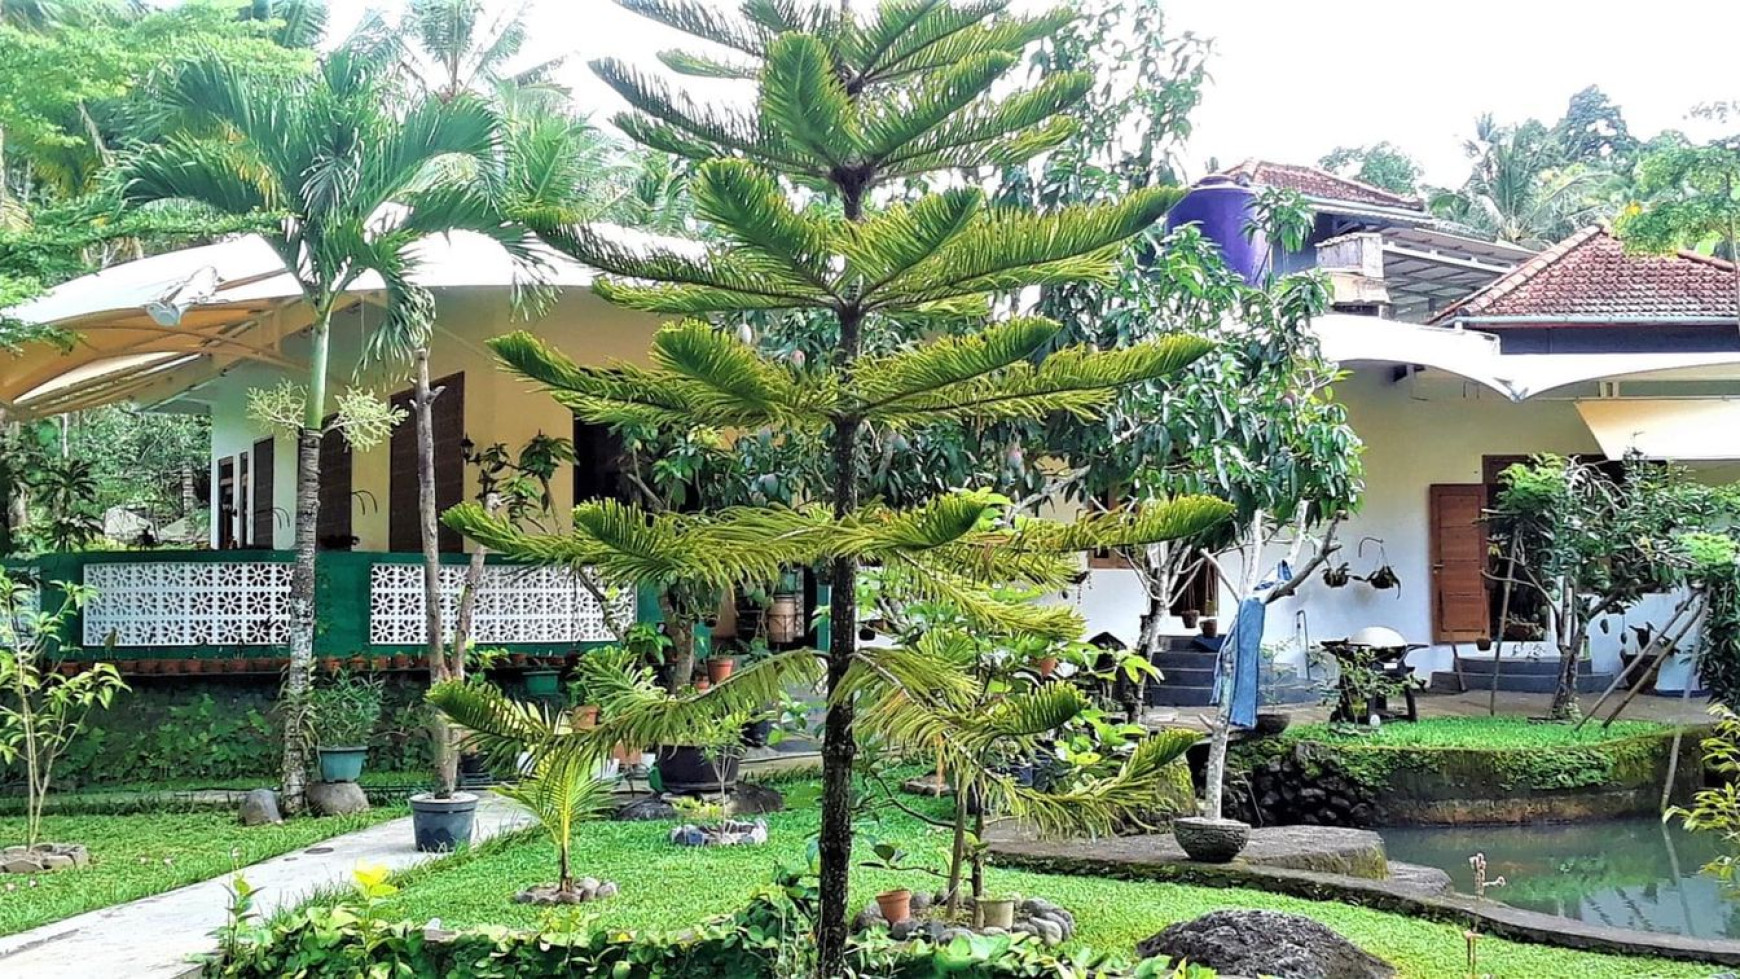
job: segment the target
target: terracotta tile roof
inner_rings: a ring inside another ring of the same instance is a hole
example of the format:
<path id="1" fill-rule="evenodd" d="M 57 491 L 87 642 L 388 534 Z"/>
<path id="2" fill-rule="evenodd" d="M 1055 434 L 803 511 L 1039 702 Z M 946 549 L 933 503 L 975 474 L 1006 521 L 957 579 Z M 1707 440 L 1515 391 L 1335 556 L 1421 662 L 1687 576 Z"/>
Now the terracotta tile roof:
<path id="1" fill-rule="evenodd" d="M 1415 197 L 1397 194 L 1354 179 L 1341 177 L 1317 168 L 1250 159 L 1219 173 L 1253 184 L 1288 190 L 1319 199 L 1416 210 L 1423 209 L 1421 201 Z"/>
<path id="2" fill-rule="evenodd" d="M 1722 260 L 1685 251 L 1664 255 L 1632 254 L 1603 226 L 1587 227 L 1544 251 L 1492 283 L 1438 314 L 1432 322 L 1446 322 L 1461 316 L 1611 316 L 1617 321 L 1646 321 L 1653 317 L 1733 317 L 1737 316 L 1732 264 Z"/>

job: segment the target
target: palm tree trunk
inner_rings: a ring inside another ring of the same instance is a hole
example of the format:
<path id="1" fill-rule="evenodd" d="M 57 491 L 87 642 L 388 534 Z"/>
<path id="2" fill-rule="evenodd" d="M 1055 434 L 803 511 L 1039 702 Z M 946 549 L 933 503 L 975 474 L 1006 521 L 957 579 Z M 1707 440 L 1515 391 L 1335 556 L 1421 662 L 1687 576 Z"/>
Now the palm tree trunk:
<path id="1" fill-rule="evenodd" d="M 314 660 L 316 536 L 319 512 L 319 452 L 324 417 L 326 373 L 330 338 L 330 310 L 323 308 L 311 333 L 310 375 L 302 425 L 297 436 L 297 471 L 294 545 L 295 555 L 289 594 L 290 627 L 289 644 L 290 659 L 280 691 L 279 706 L 282 719 L 283 749 L 280 774 L 280 807 L 289 815 L 303 810 L 308 765 L 309 691 Z"/>
<path id="2" fill-rule="evenodd" d="M 429 349 L 424 345 L 414 354 L 416 371 L 413 405 L 416 423 L 418 500 L 424 575 L 426 647 L 426 660 L 432 685 L 454 678 L 455 670 L 445 648 L 442 611 L 441 568 L 439 548 L 439 523 L 436 497 L 432 405 L 442 391 L 430 387 Z M 429 706 L 429 722 L 441 797 L 450 796 L 457 784 L 458 761 L 453 730 L 440 711 Z"/>
<path id="3" fill-rule="evenodd" d="M 966 853 L 966 837 L 968 817 L 968 805 L 969 779 L 964 772 L 955 778 L 955 807 L 953 817 L 953 834 L 947 883 L 947 918 L 951 923 L 959 920 L 961 886 Z"/>

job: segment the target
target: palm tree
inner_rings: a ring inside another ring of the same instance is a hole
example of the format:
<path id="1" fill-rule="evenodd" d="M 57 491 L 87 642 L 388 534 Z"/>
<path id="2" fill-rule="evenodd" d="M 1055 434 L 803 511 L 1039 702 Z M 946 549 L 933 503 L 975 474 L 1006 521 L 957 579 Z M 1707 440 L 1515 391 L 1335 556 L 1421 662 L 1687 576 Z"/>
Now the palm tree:
<path id="1" fill-rule="evenodd" d="M 400 34 L 408 39 L 400 54 L 408 71 L 440 98 L 452 98 L 465 91 L 480 94 L 512 92 L 514 98 L 555 109 L 567 100 L 567 89 L 553 81 L 554 72 L 566 61 L 564 56 L 516 66 L 528 34 L 527 16 L 530 0 L 507 4 L 492 14 L 483 0 L 412 0 L 400 25 Z"/>
<path id="2" fill-rule="evenodd" d="M 463 228 L 490 234 L 526 264 L 536 265 L 532 243 L 507 219 L 500 200 L 488 192 L 501 181 L 444 179 L 453 172 L 501 172 L 502 129 L 498 115 L 480 100 L 468 96 L 442 100 L 398 89 L 377 47 L 347 43 L 324 58 L 314 72 L 301 80 L 260 85 L 238 67 L 210 59 L 191 64 L 164 89 L 169 110 L 218 128 L 178 133 L 142 150 L 129 165 L 126 198 L 135 207 L 165 201 L 190 202 L 222 214 L 268 216 L 276 225 L 263 234 L 301 289 L 308 316 L 309 368 L 296 424 L 297 452 L 294 564 L 290 598 L 290 660 L 281 696 L 285 736 L 281 773 L 284 806 L 299 809 L 306 768 L 305 726 L 315 624 L 315 531 L 318 516 L 319 444 L 326 429 L 331 322 L 359 277 L 372 271 L 384 282 L 389 316 L 367 338 L 365 361 L 401 361 L 423 345 L 433 304 L 427 291 L 415 283 L 415 243 L 430 235 Z M 438 676 L 448 673 L 448 663 L 431 663 Z"/>
<path id="3" fill-rule="evenodd" d="M 1502 240 L 1541 247 L 1558 240 L 1597 217 L 1602 207 L 1597 196 L 1604 176 L 1577 164 L 1566 164 L 1551 131 L 1536 121 L 1517 126 L 1498 125 L 1489 113 L 1476 120 L 1476 135 L 1465 143 L 1465 153 L 1473 162 L 1471 174 L 1461 189 L 1433 194 L 1430 205 L 1436 214 Z"/>

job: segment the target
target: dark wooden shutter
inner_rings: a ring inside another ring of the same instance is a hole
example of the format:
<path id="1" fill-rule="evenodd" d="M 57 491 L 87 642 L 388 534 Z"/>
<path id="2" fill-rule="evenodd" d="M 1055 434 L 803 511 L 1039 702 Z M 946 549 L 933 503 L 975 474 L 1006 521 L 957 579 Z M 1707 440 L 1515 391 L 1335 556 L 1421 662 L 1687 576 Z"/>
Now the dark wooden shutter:
<path id="1" fill-rule="evenodd" d="M 1473 641 L 1489 634 L 1489 607 L 1485 572 L 1488 546 L 1482 517 L 1485 504 L 1485 487 L 1478 484 L 1440 484 L 1429 487 L 1429 522 L 1433 602 L 1433 641 L 1438 642 Z"/>
<path id="2" fill-rule="evenodd" d="M 420 552 L 422 548 L 417 481 L 417 427 L 411 403 L 413 392 L 405 390 L 392 398 L 393 405 L 408 411 L 406 420 L 394 428 L 390 443 L 389 523 L 389 550 L 397 552 Z M 436 502 L 438 511 L 443 511 L 462 502 L 464 487 L 464 377 L 462 372 L 432 381 L 431 387 L 442 391 L 432 404 Z M 445 553 L 463 551 L 463 541 L 458 533 L 442 525 L 438 537 L 438 548 Z"/>
<path id="3" fill-rule="evenodd" d="M 590 423 L 574 419 L 572 440 L 575 453 L 574 474 L 574 500 L 576 504 L 592 500 L 607 499 L 626 500 L 622 476 L 622 442 L 608 426 Z"/>
<path id="4" fill-rule="evenodd" d="M 254 476 L 252 523 L 250 542 L 256 548 L 269 549 L 274 546 L 275 516 L 275 443 L 271 436 L 254 443 L 252 451 Z"/>
<path id="5" fill-rule="evenodd" d="M 317 547 L 328 550 L 350 550 L 354 544 L 353 513 L 353 462 L 351 449 L 342 432 L 328 429 L 322 437 L 319 447 L 319 510 L 317 523 Z M 333 420 L 330 416 L 324 424 L 329 427 Z"/>

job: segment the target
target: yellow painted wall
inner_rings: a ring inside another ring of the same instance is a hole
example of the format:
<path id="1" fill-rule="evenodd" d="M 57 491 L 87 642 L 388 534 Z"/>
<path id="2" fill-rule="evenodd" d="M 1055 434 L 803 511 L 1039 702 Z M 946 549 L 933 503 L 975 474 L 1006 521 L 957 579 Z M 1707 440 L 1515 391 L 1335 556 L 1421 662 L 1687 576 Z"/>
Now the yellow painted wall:
<path id="1" fill-rule="evenodd" d="M 566 438 L 572 434 L 571 413 L 536 388 L 501 370 L 484 343 L 490 337 L 521 329 L 530 330 L 581 363 L 601 363 L 612 360 L 644 361 L 659 318 L 613 307 L 584 290 L 569 290 L 545 314 L 530 321 L 513 313 L 505 289 L 446 290 L 437 294 L 437 332 L 431 350 L 431 372 L 436 379 L 459 371 L 465 374 L 465 426 L 467 436 L 480 447 L 503 441 L 513 452 L 538 432 Z M 265 431 L 245 416 L 247 391 L 279 384 L 286 374 L 253 363 L 235 369 L 188 395 L 208 405 L 212 414 L 214 474 L 217 459 L 248 452 Z M 387 550 L 390 450 L 385 443 L 353 455 L 353 524 L 358 550 Z M 379 322 L 380 309 L 365 305 L 334 320 L 329 394 L 337 394 L 349 386 L 363 336 Z M 285 549 L 293 545 L 289 515 L 294 511 L 295 440 L 283 434 L 276 436 L 273 496 L 280 515 L 273 545 Z M 556 511 L 550 526 L 565 529 L 573 499 L 573 470 L 565 468 L 551 485 Z M 373 384 L 385 395 L 410 387 L 406 381 Z M 466 499 L 475 498 L 475 471 L 468 467 Z M 303 360 L 302 343 L 287 344 L 287 354 Z"/>

